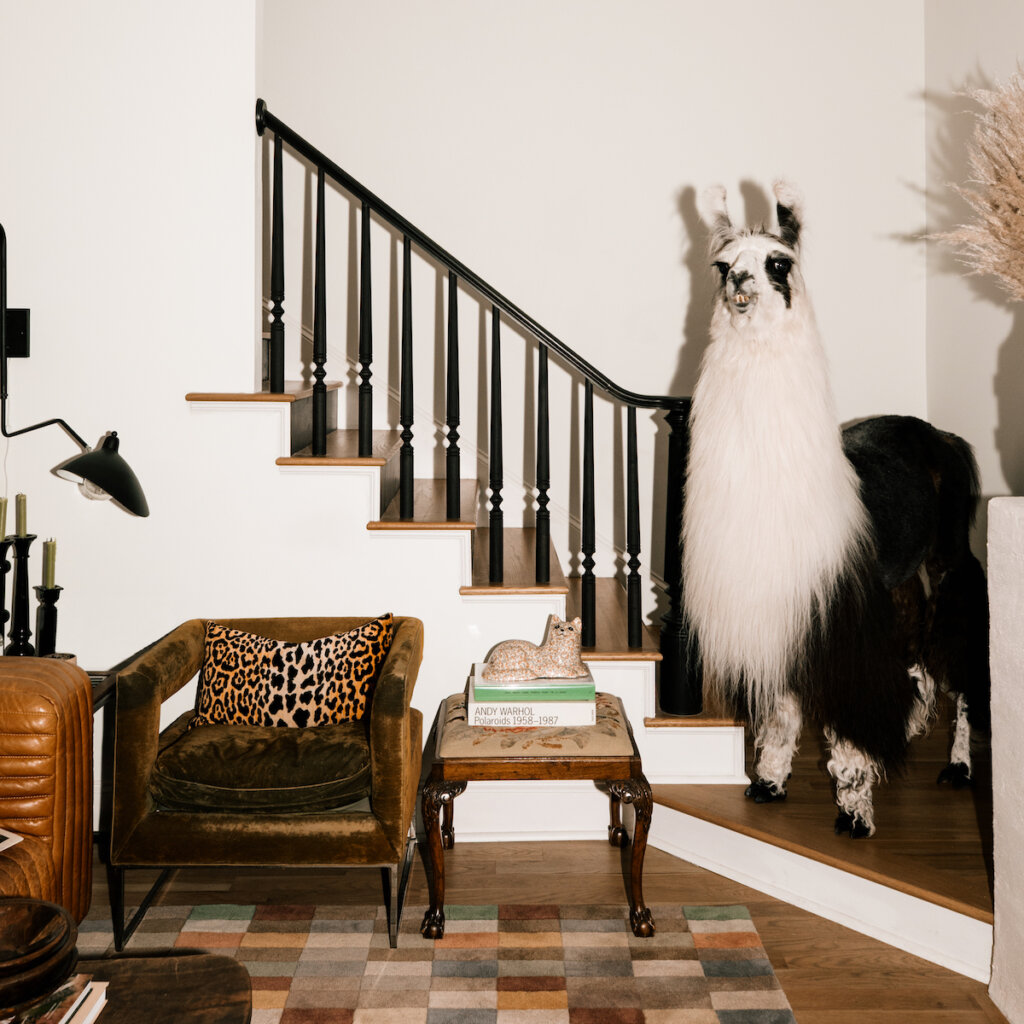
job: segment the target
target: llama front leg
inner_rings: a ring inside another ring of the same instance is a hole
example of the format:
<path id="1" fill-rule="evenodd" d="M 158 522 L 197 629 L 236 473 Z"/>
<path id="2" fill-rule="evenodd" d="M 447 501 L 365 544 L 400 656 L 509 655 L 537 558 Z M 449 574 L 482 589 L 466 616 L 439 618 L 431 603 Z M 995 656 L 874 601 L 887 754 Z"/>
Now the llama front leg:
<path id="1" fill-rule="evenodd" d="M 755 738 L 756 755 L 754 772 L 755 780 L 745 791 L 745 795 L 759 804 L 786 798 L 786 782 L 791 774 L 793 756 L 796 752 L 802 724 L 802 717 L 799 706 L 792 694 L 787 693 L 779 701 L 773 716 L 762 723 Z"/>
<path id="2" fill-rule="evenodd" d="M 838 738 L 832 730 L 826 728 L 825 735 L 831 750 L 827 768 L 834 781 L 835 789 L 835 800 L 839 810 L 835 823 L 835 833 L 850 832 L 851 838 L 860 838 L 873 835 L 875 830 L 874 822 L 872 788 L 879 774 L 874 761 L 848 740 Z"/>
<path id="3" fill-rule="evenodd" d="M 956 694 L 956 716 L 948 765 L 940 772 L 937 782 L 950 782 L 954 788 L 961 788 L 972 783 L 972 766 L 970 746 L 971 728 L 968 719 L 968 704 L 963 694 Z"/>

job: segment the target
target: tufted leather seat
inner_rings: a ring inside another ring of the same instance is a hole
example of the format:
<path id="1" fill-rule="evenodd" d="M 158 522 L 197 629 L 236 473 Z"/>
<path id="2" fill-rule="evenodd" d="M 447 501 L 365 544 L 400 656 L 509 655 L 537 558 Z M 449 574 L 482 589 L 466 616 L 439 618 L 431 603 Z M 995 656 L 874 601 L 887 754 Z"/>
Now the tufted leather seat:
<path id="1" fill-rule="evenodd" d="M 0 656 L 0 826 L 25 837 L 21 843 L 0 852 L 0 895 L 33 897 L 55 902 L 67 908 L 79 922 L 84 918 L 91 901 L 92 869 L 92 691 L 88 676 L 77 665 L 54 659 Z"/>

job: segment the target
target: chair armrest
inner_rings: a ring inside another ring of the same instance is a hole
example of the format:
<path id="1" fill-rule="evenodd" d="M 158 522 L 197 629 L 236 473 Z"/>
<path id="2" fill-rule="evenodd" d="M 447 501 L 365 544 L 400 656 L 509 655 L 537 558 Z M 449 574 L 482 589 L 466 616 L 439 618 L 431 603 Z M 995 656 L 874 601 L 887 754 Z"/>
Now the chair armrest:
<path id="1" fill-rule="evenodd" d="M 381 820 L 391 839 L 400 849 L 414 808 L 422 754 L 422 716 L 410 706 L 422 657 L 424 637 L 423 623 L 414 617 L 398 617 L 395 621 L 395 635 L 376 684 L 371 705 L 369 735 L 371 770 L 372 802 L 375 816 Z"/>
<path id="2" fill-rule="evenodd" d="M 158 754 L 161 704 L 195 677 L 201 666 L 204 648 L 205 622 L 196 618 L 181 625 L 146 650 L 117 673 L 113 780 L 114 784 L 111 829 L 111 858 L 115 863 L 124 843 L 150 808 L 151 802 L 148 791 L 150 776 Z"/>

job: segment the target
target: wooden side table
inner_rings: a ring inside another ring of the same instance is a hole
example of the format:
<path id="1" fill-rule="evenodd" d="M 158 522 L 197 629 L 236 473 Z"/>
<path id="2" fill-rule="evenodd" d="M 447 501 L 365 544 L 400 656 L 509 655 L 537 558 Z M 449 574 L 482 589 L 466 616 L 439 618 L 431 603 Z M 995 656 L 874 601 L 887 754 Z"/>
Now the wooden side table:
<path id="1" fill-rule="evenodd" d="M 655 931 L 653 916 L 643 901 L 642 872 L 653 805 L 651 788 L 642 771 L 641 757 L 620 700 L 614 696 L 598 693 L 597 724 L 581 727 L 514 729 L 468 726 L 464 694 L 454 695 L 441 702 L 428 745 L 432 760 L 422 791 L 422 814 L 426 831 L 430 905 L 423 918 L 421 933 L 427 939 L 442 938 L 445 926 L 444 903 L 445 893 L 444 850 L 454 846 L 453 803 L 471 781 L 510 780 L 592 780 L 610 799 L 609 843 L 620 848 L 632 931 L 638 937 L 651 937 Z M 634 823 L 632 841 L 621 823 L 621 803 L 633 805 Z"/>

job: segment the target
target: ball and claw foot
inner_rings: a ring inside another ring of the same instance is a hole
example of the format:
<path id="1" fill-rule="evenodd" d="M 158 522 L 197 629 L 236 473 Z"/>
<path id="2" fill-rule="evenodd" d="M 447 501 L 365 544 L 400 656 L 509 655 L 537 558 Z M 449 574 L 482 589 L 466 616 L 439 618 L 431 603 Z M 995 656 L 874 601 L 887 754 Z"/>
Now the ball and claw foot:
<path id="1" fill-rule="evenodd" d="M 621 826 L 609 826 L 608 833 L 608 841 L 613 847 L 622 848 L 628 844 L 628 834 L 625 828 Z"/>
<path id="2" fill-rule="evenodd" d="M 646 906 L 639 910 L 631 910 L 630 915 L 630 922 L 633 933 L 636 937 L 652 937 L 655 933 L 655 929 L 652 912 Z"/>
<path id="3" fill-rule="evenodd" d="M 779 790 L 774 784 L 761 780 L 757 780 L 749 785 L 745 791 L 745 796 L 752 799 L 759 804 L 786 799 L 787 794 L 785 789 Z"/>
<path id="4" fill-rule="evenodd" d="M 849 832 L 852 839 L 865 838 L 871 836 L 871 831 L 867 825 L 862 820 L 847 812 L 841 811 L 835 820 L 834 829 L 837 835 L 841 834 L 845 832 Z"/>
<path id="5" fill-rule="evenodd" d="M 962 762 L 951 762 L 938 774 L 937 784 L 950 783 L 955 790 L 974 784 L 970 774 L 970 768 Z"/>
<path id="6" fill-rule="evenodd" d="M 437 910 L 429 909 L 425 912 L 421 927 L 421 935 L 427 939 L 438 939 L 443 938 L 445 925 L 445 918 L 443 910 Z"/>

